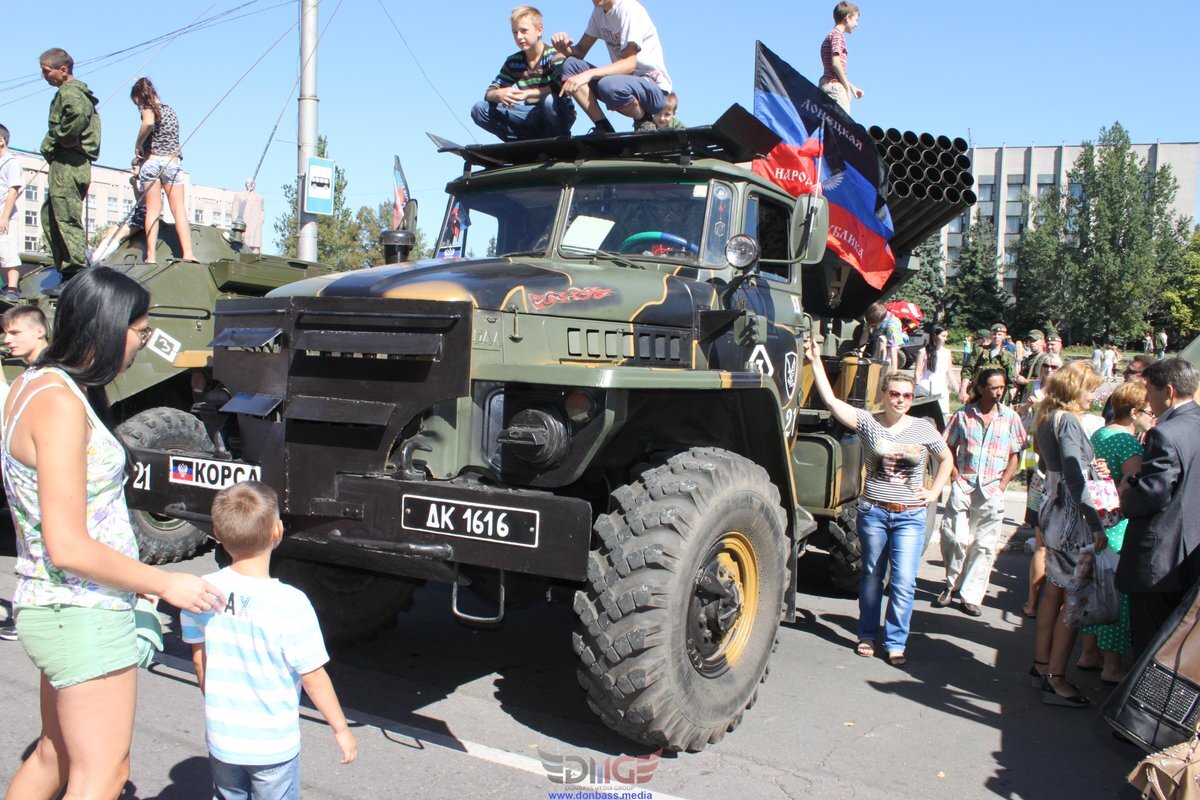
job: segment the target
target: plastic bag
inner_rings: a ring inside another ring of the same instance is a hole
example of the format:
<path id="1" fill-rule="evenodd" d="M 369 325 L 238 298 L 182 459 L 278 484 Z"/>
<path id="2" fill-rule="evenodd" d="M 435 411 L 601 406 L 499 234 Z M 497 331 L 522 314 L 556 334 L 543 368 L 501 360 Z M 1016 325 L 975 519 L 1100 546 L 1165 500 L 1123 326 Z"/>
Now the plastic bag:
<path id="1" fill-rule="evenodd" d="M 1098 553 L 1092 544 L 1080 551 L 1073 576 L 1068 585 L 1064 624 L 1070 628 L 1113 623 L 1119 620 L 1119 595 L 1115 586 L 1115 574 L 1119 556 L 1108 548 Z"/>

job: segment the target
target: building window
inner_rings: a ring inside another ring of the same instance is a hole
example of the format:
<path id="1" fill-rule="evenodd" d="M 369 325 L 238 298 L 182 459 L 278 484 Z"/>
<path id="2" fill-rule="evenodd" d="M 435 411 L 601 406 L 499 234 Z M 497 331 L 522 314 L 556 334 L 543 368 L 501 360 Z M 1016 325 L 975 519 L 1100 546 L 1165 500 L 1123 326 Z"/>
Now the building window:
<path id="1" fill-rule="evenodd" d="M 89 193 L 86 199 L 86 205 L 89 210 L 96 210 L 96 195 Z"/>
<path id="2" fill-rule="evenodd" d="M 1005 291 L 1010 295 L 1015 295 L 1016 283 L 1016 278 L 1005 278 L 1004 283 Z"/>
<path id="3" fill-rule="evenodd" d="M 1005 234 L 1019 234 L 1022 229 L 1022 217 L 1014 215 L 1010 215 L 1005 217 Z"/>
<path id="4" fill-rule="evenodd" d="M 1068 190 L 1070 197 L 1075 200 L 1082 200 L 1083 196 L 1083 188 L 1081 184 L 1073 182 L 1069 184 Z"/>
<path id="5" fill-rule="evenodd" d="M 110 195 L 107 199 L 107 210 L 111 213 L 116 213 L 118 209 L 118 198 Z"/>
<path id="6" fill-rule="evenodd" d="M 992 183 L 980 183 L 978 186 L 978 202 L 992 202 L 994 186 Z"/>
<path id="7" fill-rule="evenodd" d="M 224 227 L 230 227 L 232 223 L 232 219 L 230 213 L 224 213 Z"/>
<path id="8" fill-rule="evenodd" d="M 1006 250 L 1004 257 L 1004 264 L 1015 264 L 1017 260 L 1017 253 L 1014 248 L 1014 250 Z"/>
<path id="9" fill-rule="evenodd" d="M 38 187 L 35 185 L 27 185 L 24 194 L 26 200 L 36 202 L 38 199 Z"/>
<path id="10" fill-rule="evenodd" d="M 133 201 L 127 198 L 122 200 L 122 211 L 127 214 L 132 210 L 133 206 Z"/>
<path id="11" fill-rule="evenodd" d="M 38 227 L 39 224 L 38 219 L 38 212 L 35 210 L 26 210 L 24 215 L 25 225 L 31 227 Z"/>
<path id="12" fill-rule="evenodd" d="M 204 218 L 203 210 L 197 207 L 194 211 L 194 222 L 198 224 L 203 224 Z"/>
<path id="13" fill-rule="evenodd" d="M 960 247 L 948 247 L 946 253 L 946 259 L 948 264 L 957 264 L 960 258 Z"/>
<path id="14" fill-rule="evenodd" d="M 957 234 L 962 232 L 964 223 L 964 215 L 960 215 L 950 221 L 948 225 L 948 233 L 953 234 Z"/>
<path id="15" fill-rule="evenodd" d="M 1051 193 L 1055 189 L 1055 185 L 1052 183 L 1040 183 L 1037 188 L 1037 196 L 1038 200 L 1045 200 Z"/>
<path id="16" fill-rule="evenodd" d="M 1021 201 L 1024 188 L 1024 183 L 1014 183 L 1010 182 L 1006 188 L 1006 200 L 1010 202 L 1017 202 Z"/>
<path id="17" fill-rule="evenodd" d="M 95 234 L 96 228 L 96 222 L 92 219 L 88 219 L 86 227 L 87 234 L 90 236 Z"/>
<path id="18" fill-rule="evenodd" d="M 40 247 L 40 241 L 39 237 L 26 236 L 24 241 L 25 251 L 33 253 L 39 251 Z"/>

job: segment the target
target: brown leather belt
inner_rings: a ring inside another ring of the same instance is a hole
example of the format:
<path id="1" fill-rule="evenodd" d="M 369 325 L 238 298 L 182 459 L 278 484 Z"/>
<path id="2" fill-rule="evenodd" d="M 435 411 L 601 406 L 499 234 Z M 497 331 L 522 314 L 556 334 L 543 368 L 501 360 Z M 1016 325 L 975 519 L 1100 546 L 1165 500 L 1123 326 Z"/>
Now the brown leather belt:
<path id="1" fill-rule="evenodd" d="M 895 513 L 900 513 L 919 508 L 924 508 L 925 506 L 921 504 L 915 505 L 907 505 L 899 503 L 894 503 L 876 500 L 864 497 L 863 499 L 870 503 L 890 512 Z"/>

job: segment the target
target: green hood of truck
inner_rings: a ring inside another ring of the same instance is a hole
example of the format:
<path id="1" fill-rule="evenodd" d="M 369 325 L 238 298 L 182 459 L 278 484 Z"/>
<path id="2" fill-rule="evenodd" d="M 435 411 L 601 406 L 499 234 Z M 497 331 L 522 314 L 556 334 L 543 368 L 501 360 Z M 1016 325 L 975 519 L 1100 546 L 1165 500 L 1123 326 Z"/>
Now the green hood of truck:
<path id="1" fill-rule="evenodd" d="M 680 268 L 675 272 L 575 263 L 568 265 L 547 261 L 515 261 L 503 258 L 459 261 L 425 260 L 408 264 L 390 265 L 300 281 L 274 291 L 269 296 L 319 296 L 408 298 L 471 302 L 478 310 L 516 310 L 524 313 L 681 327 L 692 327 L 697 306 L 718 307 L 715 285 L 696 278 L 712 276 L 712 271 Z"/>

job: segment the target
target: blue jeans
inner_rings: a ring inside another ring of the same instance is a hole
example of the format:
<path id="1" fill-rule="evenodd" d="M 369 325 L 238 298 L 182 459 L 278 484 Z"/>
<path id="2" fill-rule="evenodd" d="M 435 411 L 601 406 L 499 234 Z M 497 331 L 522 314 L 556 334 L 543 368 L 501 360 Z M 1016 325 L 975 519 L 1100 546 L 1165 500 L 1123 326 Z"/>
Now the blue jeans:
<path id="1" fill-rule="evenodd" d="M 214 786 L 213 800 L 300 800 L 300 755 L 281 763 L 269 765 L 238 765 L 224 762 L 209 754 Z"/>
<path id="2" fill-rule="evenodd" d="M 546 138 L 569 135 L 575 119 L 575 110 L 571 100 L 551 93 L 547 95 L 536 105 L 523 104 L 508 106 L 481 101 L 472 108 L 472 120 L 479 126 L 506 142 L 529 139 Z"/>
<path id="3" fill-rule="evenodd" d="M 883 647 L 887 653 L 904 652 L 908 636 L 914 600 L 916 576 L 924 544 L 928 508 L 923 507 L 901 512 L 892 512 L 861 499 L 857 504 L 857 530 L 862 552 L 862 573 L 860 578 L 858 641 L 874 642 L 878 634 L 883 607 L 883 584 L 889 563 L 891 568 L 888 606 L 884 629 Z"/>

